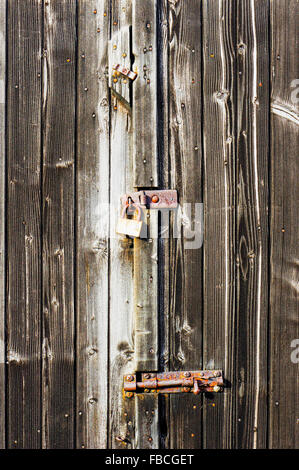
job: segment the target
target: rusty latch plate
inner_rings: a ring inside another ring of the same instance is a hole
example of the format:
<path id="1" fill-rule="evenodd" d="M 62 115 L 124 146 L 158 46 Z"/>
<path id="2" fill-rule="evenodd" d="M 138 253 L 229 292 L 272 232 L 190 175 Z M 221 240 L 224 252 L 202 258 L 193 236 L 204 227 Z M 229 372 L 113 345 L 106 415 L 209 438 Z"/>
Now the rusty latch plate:
<path id="1" fill-rule="evenodd" d="M 223 390 L 224 383 L 223 378 L 223 374 L 221 370 L 203 370 L 201 371 L 181 371 L 157 373 L 143 373 L 128 375 L 124 376 L 124 389 L 126 397 L 130 398 L 135 393 L 162 393 L 166 394 L 171 393 L 188 393 L 192 392 L 197 395 L 202 392 L 219 392 Z"/>
<path id="2" fill-rule="evenodd" d="M 145 206 L 149 209 L 172 209 L 177 207 L 178 203 L 178 195 L 176 190 L 144 190 L 136 192 L 128 193 L 122 196 L 121 201 L 122 205 L 126 205 L 129 199 L 131 203 L 140 204 Z"/>

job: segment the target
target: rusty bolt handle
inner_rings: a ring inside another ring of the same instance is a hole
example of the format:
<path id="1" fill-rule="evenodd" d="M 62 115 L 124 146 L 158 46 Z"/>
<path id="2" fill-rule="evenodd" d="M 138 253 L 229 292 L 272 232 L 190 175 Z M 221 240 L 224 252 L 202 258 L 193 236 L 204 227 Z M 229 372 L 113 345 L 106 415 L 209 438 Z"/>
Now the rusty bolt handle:
<path id="1" fill-rule="evenodd" d="M 154 389 L 172 387 L 177 387 L 179 386 L 184 387 L 188 387 L 193 388 L 193 392 L 196 396 L 201 392 L 201 388 L 206 385 L 207 387 L 212 385 L 208 383 L 203 383 L 200 379 L 193 377 L 189 378 L 168 380 L 166 379 L 157 381 L 157 378 L 155 378 L 141 382 L 137 382 L 136 386 L 140 389 Z M 214 385 L 214 391 L 216 392 L 220 391 L 219 385 Z"/>

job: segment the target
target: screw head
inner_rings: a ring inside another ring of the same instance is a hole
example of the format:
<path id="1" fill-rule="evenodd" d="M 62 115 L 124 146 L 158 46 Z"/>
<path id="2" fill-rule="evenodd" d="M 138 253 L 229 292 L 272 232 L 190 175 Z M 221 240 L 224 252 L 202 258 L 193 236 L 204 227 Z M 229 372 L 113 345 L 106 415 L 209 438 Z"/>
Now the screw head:
<path id="1" fill-rule="evenodd" d="M 150 374 L 146 373 L 144 376 L 145 379 L 150 379 Z"/>
<path id="2" fill-rule="evenodd" d="M 184 374 L 185 377 L 190 377 L 191 375 L 192 374 L 188 371 L 187 370 Z"/>
<path id="3" fill-rule="evenodd" d="M 217 393 L 218 392 L 220 391 L 220 387 L 217 385 L 213 387 L 213 391 Z"/>
<path id="4" fill-rule="evenodd" d="M 159 201 L 159 197 L 157 195 L 153 195 L 152 197 L 152 201 L 153 203 L 157 203 Z"/>
<path id="5" fill-rule="evenodd" d="M 128 375 L 130 376 L 127 376 L 127 381 L 129 381 L 130 382 L 134 380 L 134 377 L 132 375 Z"/>

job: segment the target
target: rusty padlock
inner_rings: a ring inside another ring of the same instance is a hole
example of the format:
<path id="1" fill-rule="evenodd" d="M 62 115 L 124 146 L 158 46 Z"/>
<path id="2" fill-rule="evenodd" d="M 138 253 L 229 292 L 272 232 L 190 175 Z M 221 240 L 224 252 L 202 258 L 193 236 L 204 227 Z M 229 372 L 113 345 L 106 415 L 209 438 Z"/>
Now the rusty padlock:
<path id="1" fill-rule="evenodd" d="M 136 204 L 131 204 L 127 203 L 124 208 L 121 216 L 118 220 L 116 231 L 119 234 L 125 235 L 130 237 L 137 238 L 140 236 L 143 224 L 141 217 L 141 208 Z M 137 219 L 130 219 L 126 218 L 128 208 L 130 208 L 133 207 L 138 211 Z"/>

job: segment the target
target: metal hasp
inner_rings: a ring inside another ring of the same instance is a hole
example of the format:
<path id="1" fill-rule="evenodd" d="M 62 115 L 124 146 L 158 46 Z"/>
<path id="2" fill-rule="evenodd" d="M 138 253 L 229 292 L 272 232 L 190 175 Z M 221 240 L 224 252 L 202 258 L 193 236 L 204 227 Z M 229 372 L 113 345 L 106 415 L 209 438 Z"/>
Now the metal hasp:
<path id="1" fill-rule="evenodd" d="M 177 207 L 178 203 L 178 195 L 176 190 L 142 190 L 140 191 L 126 194 L 121 197 L 121 202 L 124 207 L 127 204 L 129 199 L 133 204 L 138 204 L 144 206 L 149 209 L 173 209 Z"/>
<path id="2" fill-rule="evenodd" d="M 221 370 L 204 370 L 200 371 L 185 371 L 154 373 L 140 373 L 124 376 L 124 390 L 126 398 L 131 398 L 134 393 L 162 393 L 166 394 L 171 393 L 187 393 L 192 392 L 196 395 L 202 392 L 219 392 L 223 390 L 224 383 L 223 378 L 223 374 Z"/>
<path id="3" fill-rule="evenodd" d="M 125 67 L 119 64 L 117 64 L 117 65 L 113 67 L 113 71 L 114 70 L 118 73 L 129 78 L 130 80 L 134 81 L 137 77 L 137 73 L 136 73 Z"/>

